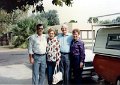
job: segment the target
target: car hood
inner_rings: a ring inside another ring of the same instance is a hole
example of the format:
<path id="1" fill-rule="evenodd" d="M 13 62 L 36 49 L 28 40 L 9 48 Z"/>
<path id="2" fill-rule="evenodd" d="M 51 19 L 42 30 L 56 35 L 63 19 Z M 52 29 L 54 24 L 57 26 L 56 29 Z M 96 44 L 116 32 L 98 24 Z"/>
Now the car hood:
<path id="1" fill-rule="evenodd" d="M 93 61 L 94 57 L 95 54 L 94 54 L 92 50 L 88 49 L 85 49 L 85 62 L 88 62 Z"/>

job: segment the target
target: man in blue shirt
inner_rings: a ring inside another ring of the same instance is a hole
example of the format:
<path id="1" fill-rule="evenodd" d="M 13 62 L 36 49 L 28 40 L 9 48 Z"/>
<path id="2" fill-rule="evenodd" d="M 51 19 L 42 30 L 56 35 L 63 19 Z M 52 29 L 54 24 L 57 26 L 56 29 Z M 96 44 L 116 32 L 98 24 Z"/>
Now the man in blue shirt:
<path id="1" fill-rule="evenodd" d="M 60 67 L 60 68 L 63 74 L 63 84 L 68 85 L 69 83 L 69 77 L 70 63 L 69 55 L 70 53 L 70 46 L 72 39 L 72 35 L 71 34 L 67 32 L 68 27 L 65 23 L 64 25 L 62 25 L 61 29 L 62 33 L 58 35 L 58 39 L 60 43 L 61 58 Z"/>

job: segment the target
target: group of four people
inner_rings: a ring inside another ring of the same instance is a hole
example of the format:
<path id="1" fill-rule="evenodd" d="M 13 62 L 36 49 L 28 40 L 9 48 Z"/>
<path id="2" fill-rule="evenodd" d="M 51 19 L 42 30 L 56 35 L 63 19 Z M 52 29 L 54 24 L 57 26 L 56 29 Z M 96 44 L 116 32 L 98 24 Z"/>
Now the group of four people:
<path id="1" fill-rule="evenodd" d="M 66 24 L 62 25 L 61 29 L 62 33 L 58 34 L 56 38 L 55 34 L 56 36 L 55 29 L 54 31 L 51 27 L 48 31 L 48 36 L 46 36 L 43 32 L 44 29 L 43 24 L 38 24 L 36 27 L 36 29 L 37 33 L 29 37 L 29 43 L 28 50 L 30 63 L 32 63 L 32 84 L 35 85 L 44 85 L 45 75 L 46 65 L 47 63 L 47 70 L 48 80 L 48 84 L 51 85 L 52 83 L 54 70 L 56 65 L 59 65 L 61 72 L 62 70 L 63 76 L 63 84 L 68 85 L 69 85 L 71 75 L 70 74 L 72 69 L 74 80 L 75 84 L 80 84 L 81 75 L 83 68 L 85 56 L 85 51 L 84 44 L 80 39 L 79 34 L 80 36 L 80 32 L 79 29 L 74 29 L 72 32 L 72 34 L 68 33 L 68 27 Z"/>

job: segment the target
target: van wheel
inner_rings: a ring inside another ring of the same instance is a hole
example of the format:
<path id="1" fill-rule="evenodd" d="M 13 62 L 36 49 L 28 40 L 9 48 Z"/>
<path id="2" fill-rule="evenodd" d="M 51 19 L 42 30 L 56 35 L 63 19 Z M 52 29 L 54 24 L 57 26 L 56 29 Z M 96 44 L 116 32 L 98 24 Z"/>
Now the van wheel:
<path id="1" fill-rule="evenodd" d="M 120 85 L 120 78 L 119 78 L 116 83 L 116 85 Z"/>

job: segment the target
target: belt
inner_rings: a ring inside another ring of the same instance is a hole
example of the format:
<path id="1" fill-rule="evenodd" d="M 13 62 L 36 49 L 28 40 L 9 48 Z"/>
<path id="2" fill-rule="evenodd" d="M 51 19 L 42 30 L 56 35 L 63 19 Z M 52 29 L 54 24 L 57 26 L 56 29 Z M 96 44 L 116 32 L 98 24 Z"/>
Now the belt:
<path id="1" fill-rule="evenodd" d="M 61 54 L 69 54 L 71 53 L 61 52 Z"/>
<path id="2" fill-rule="evenodd" d="M 36 55 L 43 56 L 47 54 L 39 54 L 33 53 Z"/>

